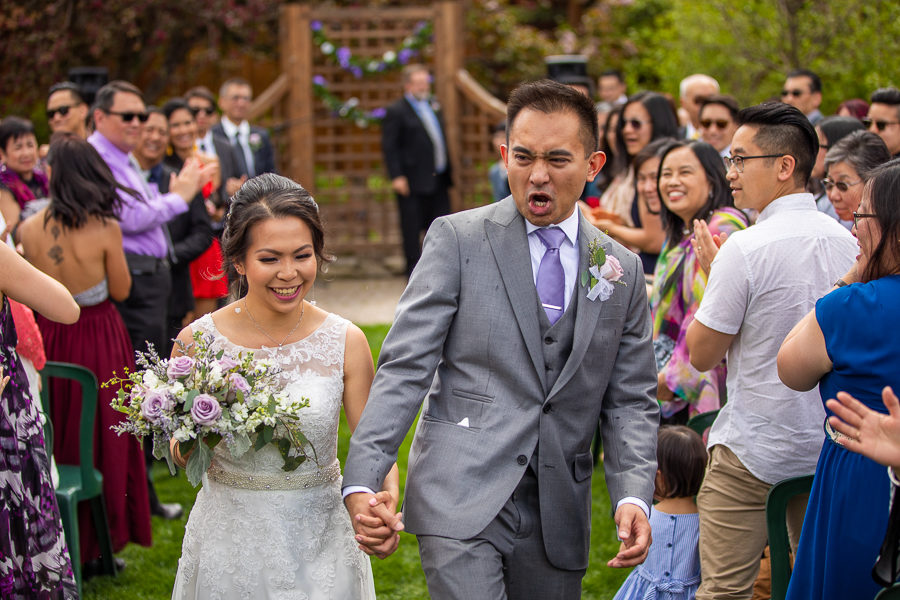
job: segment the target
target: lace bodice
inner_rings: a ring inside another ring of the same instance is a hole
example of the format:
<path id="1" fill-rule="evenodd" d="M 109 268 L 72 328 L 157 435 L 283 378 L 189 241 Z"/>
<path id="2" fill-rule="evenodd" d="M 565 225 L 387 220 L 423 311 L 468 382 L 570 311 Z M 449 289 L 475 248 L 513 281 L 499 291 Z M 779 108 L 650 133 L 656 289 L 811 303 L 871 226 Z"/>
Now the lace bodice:
<path id="1" fill-rule="evenodd" d="M 217 330 L 211 315 L 206 315 L 191 325 L 193 330 L 214 336 L 212 347 L 216 349 L 222 348 L 234 353 L 253 352 L 255 358 L 272 359 L 280 370 L 276 386 L 285 388 L 293 399 L 308 398 L 311 404 L 301 412 L 301 429 L 314 447 L 317 461 L 309 460 L 292 473 L 298 476 L 326 469 L 337 461 L 337 439 L 343 390 L 343 366 L 346 332 L 348 321 L 330 313 L 323 323 L 311 334 L 302 340 L 280 347 L 246 348 L 232 343 Z M 271 444 L 257 452 L 252 449 L 237 460 L 221 443 L 214 451 L 213 468 L 221 471 L 251 475 L 283 477 L 281 454 Z"/>
<path id="2" fill-rule="evenodd" d="M 336 457 L 339 421 L 343 392 L 344 350 L 348 320 L 329 314 L 321 326 L 305 339 L 277 348 L 250 349 L 233 344 L 218 331 L 210 314 L 192 323 L 192 329 L 213 336 L 213 347 L 236 352 L 252 351 L 255 357 L 273 360 L 281 370 L 279 384 L 292 395 L 307 397 L 311 404 L 301 412 L 301 429 L 314 446 L 318 461 L 309 460 L 292 472 L 282 471 L 282 457 L 271 444 L 256 453 L 252 449 L 236 460 L 222 444 L 218 445 L 187 523 L 173 597 L 186 600 L 251 600 L 265 597 L 274 600 L 374 600 L 374 586 L 368 558 L 357 546 L 348 514 L 342 503 L 339 464 Z"/>

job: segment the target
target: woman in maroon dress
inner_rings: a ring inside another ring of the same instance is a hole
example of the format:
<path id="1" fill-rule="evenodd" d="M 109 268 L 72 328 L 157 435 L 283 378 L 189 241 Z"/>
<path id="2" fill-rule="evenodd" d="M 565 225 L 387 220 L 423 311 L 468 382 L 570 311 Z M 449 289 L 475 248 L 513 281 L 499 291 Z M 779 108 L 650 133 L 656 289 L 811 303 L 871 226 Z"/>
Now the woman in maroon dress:
<path id="1" fill-rule="evenodd" d="M 110 300 L 123 300 L 129 295 L 131 280 L 122 247 L 121 233 L 115 213 L 119 203 L 118 186 L 105 162 L 90 144 L 71 135 L 57 136 L 53 138 L 47 160 L 50 167 L 50 205 L 20 225 L 19 233 L 26 257 L 36 267 L 62 283 L 81 306 L 81 316 L 74 325 L 60 325 L 37 315 L 48 360 L 75 363 L 91 369 L 100 383 L 109 380 L 114 371 L 121 375 L 125 368 L 134 369 L 133 351 L 122 319 Z M 112 388 L 101 388 L 99 392 L 95 439 L 95 465 L 103 475 L 103 487 L 114 550 L 121 550 L 129 540 L 145 545 L 151 544 L 150 512 L 143 452 L 134 436 L 118 435 L 110 428 L 124 419 L 124 415 L 112 409 L 110 403 L 115 393 Z M 79 447 L 80 388 L 77 383 L 57 380 L 52 383 L 50 414 L 55 433 L 54 454 L 59 464 L 77 464 Z M 99 548 L 88 506 L 80 506 L 79 518 L 81 557 L 86 562 L 99 557 Z"/>

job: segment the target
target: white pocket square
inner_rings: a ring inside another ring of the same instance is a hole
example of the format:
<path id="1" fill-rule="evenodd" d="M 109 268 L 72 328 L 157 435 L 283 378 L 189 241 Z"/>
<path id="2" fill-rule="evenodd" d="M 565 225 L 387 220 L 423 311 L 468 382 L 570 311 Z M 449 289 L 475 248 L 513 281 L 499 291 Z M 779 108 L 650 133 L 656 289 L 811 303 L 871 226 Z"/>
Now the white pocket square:
<path id="1" fill-rule="evenodd" d="M 468 417 L 466 417 L 456 424 L 462 427 L 468 428 L 469 426 L 469 421 Z"/>

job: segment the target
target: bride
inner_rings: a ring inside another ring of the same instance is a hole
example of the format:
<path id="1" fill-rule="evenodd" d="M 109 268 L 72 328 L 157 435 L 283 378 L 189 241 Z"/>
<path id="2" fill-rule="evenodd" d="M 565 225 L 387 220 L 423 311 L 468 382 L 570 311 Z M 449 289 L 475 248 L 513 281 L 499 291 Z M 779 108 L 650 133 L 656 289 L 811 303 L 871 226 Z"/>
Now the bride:
<path id="1" fill-rule="evenodd" d="M 369 557 L 359 548 L 341 498 L 341 468 L 336 457 L 340 410 L 342 404 L 350 427 L 354 430 L 363 410 L 375 369 L 363 331 L 339 316 L 325 312 L 304 299 L 314 283 L 320 264 L 330 258 L 324 255 L 323 231 L 316 203 L 304 188 L 284 177 L 266 173 L 245 183 L 235 196 L 226 220 L 222 243 L 225 262 L 231 272 L 236 301 L 194 322 L 177 336 L 187 346 L 196 330 L 214 337 L 213 347 L 254 353 L 255 358 L 272 359 L 281 370 L 279 383 L 292 395 L 310 398 L 310 405 L 301 412 L 301 427 L 315 449 L 316 459 L 305 462 L 295 471 L 283 472 L 281 455 L 272 444 L 234 459 L 220 443 L 188 519 L 172 599 L 218 598 L 367 599 L 375 597 Z M 398 472 L 395 464 L 378 495 L 393 514 L 399 495 Z M 184 465 L 175 445 L 175 460 Z M 180 354 L 177 344 L 172 356 Z"/>

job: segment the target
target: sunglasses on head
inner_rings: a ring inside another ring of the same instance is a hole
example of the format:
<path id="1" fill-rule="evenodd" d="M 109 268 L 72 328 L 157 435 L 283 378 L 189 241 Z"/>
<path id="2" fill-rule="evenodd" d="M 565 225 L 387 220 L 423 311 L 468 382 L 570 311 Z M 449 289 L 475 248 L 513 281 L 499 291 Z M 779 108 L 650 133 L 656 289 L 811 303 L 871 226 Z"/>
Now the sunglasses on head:
<path id="1" fill-rule="evenodd" d="M 795 97 L 801 97 L 805 92 L 804 90 L 798 89 L 791 90 L 783 89 L 781 93 L 781 97 L 786 97 L 791 95 Z"/>
<path id="2" fill-rule="evenodd" d="M 211 107 L 191 107 L 190 112 L 196 117 L 198 114 L 203 113 L 207 116 L 211 116 L 216 113 L 215 108 Z"/>
<path id="3" fill-rule="evenodd" d="M 731 122 L 727 120 L 723 119 L 702 119 L 700 122 L 702 128 L 708 129 L 714 124 L 720 129 L 724 129 L 729 126 Z"/>
<path id="4" fill-rule="evenodd" d="M 897 124 L 899 121 L 874 120 L 868 117 L 861 119 L 864 126 L 868 129 L 874 124 L 879 132 L 884 131 L 888 125 L 893 124 Z"/>
<path id="5" fill-rule="evenodd" d="M 47 109 L 46 114 L 48 120 L 52 120 L 57 112 L 62 116 L 67 116 L 70 110 L 71 109 L 78 105 L 74 104 L 72 105 L 65 105 L 58 107 L 54 109 Z"/>
<path id="6" fill-rule="evenodd" d="M 105 111 L 108 114 L 115 115 L 121 118 L 123 122 L 128 123 L 132 122 L 136 117 L 141 123 L 145 123 L 149 119 L 149 114 L 145 112 L 122 112 L 116 111 L 109 110 Z"/>

